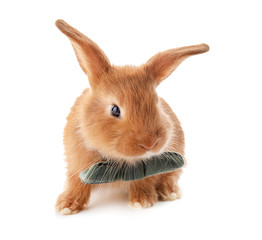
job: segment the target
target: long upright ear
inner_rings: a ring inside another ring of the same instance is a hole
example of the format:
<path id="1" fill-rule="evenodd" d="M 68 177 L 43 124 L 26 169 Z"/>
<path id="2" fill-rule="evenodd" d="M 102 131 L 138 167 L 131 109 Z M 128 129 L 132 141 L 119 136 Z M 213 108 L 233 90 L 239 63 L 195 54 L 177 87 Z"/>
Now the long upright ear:
<path id="1" fill-rule="evenodd" d="M 66 35 L 70 39 L 79 63 L 82 69 L 87 75 L 89 79 L 90 85 L 95 85 L 95 81 L 104 73 L 108 71 L 111 65 L 107 57 L 104 53 L 99 47 L 99 46 L 86 36 L 62 20 L 57 20 L 56 25 L 60 31 Z"/>
<path id="2" fill-rule="evenodd" d="M 199 44 L 201 45 L 197 45 L 184 47 L 172 49 L 162 52 L 159 53 L 155 55 L 148 60 L 144 66 L 146 71 L 155 79 L 157 85 L 171 74 L 183 60 L 192 55 L 203 53 L 208 51 L 209 50 L 209 46 L 205 44 Z"/>

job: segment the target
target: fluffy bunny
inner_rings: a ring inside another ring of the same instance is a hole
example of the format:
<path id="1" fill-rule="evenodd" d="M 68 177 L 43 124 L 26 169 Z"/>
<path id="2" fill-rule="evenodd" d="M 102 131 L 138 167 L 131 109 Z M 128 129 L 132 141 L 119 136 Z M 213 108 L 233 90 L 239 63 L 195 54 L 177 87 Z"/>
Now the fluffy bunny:
<path id="1" fill-rule="evenodd" d="M 179 152 L 184 157 L 184 135 L 179 121 L 168 104 L 157 95 L 155 88 L 166 78 L 170 75 L 183 60 L 192 55 L 208 52 L 209 48 L 206 44 L 177 48 L 158 53 L 141 66 L 125 66 L 121 67 L 112 65 L 107 57 L 97 44 L 62 20 L 57 20 L 56 25 L 70 40 L 81 67 L 88 77 L 91 89 L 86 89 L 76 101 L 68 117 L 64 133 L 64 141 L 67 166 L 67 177 L 65 191 L 57 198 L 56 209 L 63 214 L 71 214 L 79 212 L 89 200 L 91 192 L 100 185 L 82 184 L 78 174 L 95 163 L 109 159 L 117 161 L 126 161 L 131 164 L 135 164 L 136 162 L 167 151 Z M 181 197 L 178 182 L 182 169 L 173 172 L 161 174 L 136 181 L 109 183 L 103 185 L 107 186 L 128 189 L 130 204 L 136 207 L 149 207 L 154 205 L 158 199 L 165 200 L 174 200 Z"/>

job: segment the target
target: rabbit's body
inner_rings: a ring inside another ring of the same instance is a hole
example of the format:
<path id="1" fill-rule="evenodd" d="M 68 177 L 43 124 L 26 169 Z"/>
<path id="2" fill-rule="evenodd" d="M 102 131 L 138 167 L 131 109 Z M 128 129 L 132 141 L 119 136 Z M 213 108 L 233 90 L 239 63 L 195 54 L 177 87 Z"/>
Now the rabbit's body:
<path id="1" fill-rule="evenodd" d="M 179 63 L 187 56 L 207 51 L 208 47 L 204 44 L 195 46 L 171 50 L 158 54 L 150 59 L 146 64 L 139 67 L 126 66 L 122 67 L 112 66 L 107 58 L 99 47 L 85 36 L 61 20 L 57 22 L 58 28 L 69 37 L 71 41 L 82 69 L 88 75 L 91 88 L 84 90 L 81 96 L 76 101 L 70 112 L 64 134 L 64 141 L 67 166 L 67 182 L 65 191 L 59 196 L 56 206 L 58 210 L 64 214 L 70 214 L 78 212 L 88 202 L 91 192 L 98 185 L 83 184 L 79 177 L 80 172 L 90 167 L 95 163 L 112 159 L 116 161 L 126 161 L 131 164 L 154 155 L 169 151 L 179 152 L 184 158 L 184 134 L 178 119 L 167 103 L 156 95 L 155 87 L 174 70 Z M 173 200 L 181 197 L 177 182 L 182 171 L 181 169 L 172 172 L 161 174 L 135 181 L 110 183 L 104 184 L 105 186 L 128 189 L 131 206 L 148 207 L 154 205 L 158 198 L 165 200 Z"/>

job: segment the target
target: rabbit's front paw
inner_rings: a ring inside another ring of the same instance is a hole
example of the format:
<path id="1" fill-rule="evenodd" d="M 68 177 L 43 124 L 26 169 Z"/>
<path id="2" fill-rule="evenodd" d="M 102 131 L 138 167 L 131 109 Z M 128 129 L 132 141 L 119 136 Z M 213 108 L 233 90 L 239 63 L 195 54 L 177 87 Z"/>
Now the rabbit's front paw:
<path id="1" fill-rule="evenodd" d="M 57 212 L 63 215 L 69 215 L 78 213 L 82 208 L 83 210 L 83 205 L 77 201 L 75 200 L 74 200 L 65 194 L 63 192 L 58 198 L 57 200 L 56 207 Z"/>
<path id="2" fill-rule="evenodd" d="M 56 208 L 57 212 L 61 214 L 62 215 L 69 215 L 78 213 L 81 210 L 76 203 L 62 202 L 60 205 L 56 206 Z"/>
<path id="3" fill-rule="evenodd" d="M 156 191 L 155 189 L 155 185 L 154 178 L 145 178 L 147 179 L 143 179 L 131 182 L 130 186 L 129 197 L 129 205 L 136 208 L 147 208 L 153 206 L 157 201 L 158 200 Z"/>
<path id="4" fill-rule="evenodd" d="M 130 198 L 130 200 L 129 205 L 135 208 L 147 208 L 151 207 L 155 204 L 157 200 L 157 196 L 153 194 L 154 195 L 149 196 L 147 195 L 139 194 L 135 196 Z"/>

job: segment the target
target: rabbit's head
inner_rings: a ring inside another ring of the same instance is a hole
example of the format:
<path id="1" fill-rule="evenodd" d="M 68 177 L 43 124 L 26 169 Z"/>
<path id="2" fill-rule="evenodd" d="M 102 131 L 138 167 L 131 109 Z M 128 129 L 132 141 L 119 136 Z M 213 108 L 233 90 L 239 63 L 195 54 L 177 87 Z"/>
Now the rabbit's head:
<path id="1" fill-rule="evenodd" d="M 70 40 L 76 54 L 79 64 L 88 77 L 90 85 L 90 89 L 85 91 L 76 104 L 76 109 L 78 118 L 76 129 L 86 147 L 96 150 L 106 158 L 133 160 L 147 158 L 153 155 L 162 153 L 169 145 L 173 133 L 172 129 L 176 127 L 167 112 L 166 105 L 162 104 L 155 90 L 158 85 L 173 72 L 180 63 L 186 58 L 191 55 L 203 53 L 209 50 L 209 47 L 205 44 L 173 49 L 158 53 L 147 61 L 144 65 L 138 67 L 130 66 L 126 66 L 120 67 L 111 65 L 108 59 L 104 53 L 94 42 L 62 20 L 57 20 L 56 25 Z"/>

